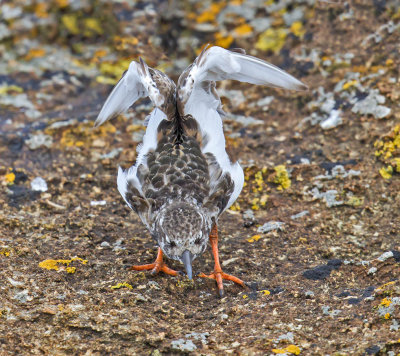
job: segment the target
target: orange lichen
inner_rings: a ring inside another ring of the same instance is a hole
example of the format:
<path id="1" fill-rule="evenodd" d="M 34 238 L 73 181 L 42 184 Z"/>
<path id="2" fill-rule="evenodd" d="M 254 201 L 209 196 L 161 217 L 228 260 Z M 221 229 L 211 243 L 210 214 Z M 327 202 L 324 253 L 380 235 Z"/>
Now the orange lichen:
<path id="1" fill-rule="evenodd" d="M 46 18 L 49 16 L 48 9 L 48 4 L 45 2 L 40 2 L 35 5 L 35 9 L 34 10 L 37 17 L 42 18 Z"/>
<path id="2" fill-rule="evenodd" d="M 34 58 L 38 58 L 43 57 L 46 53 L 46 51 L 44 49 L 40 48 L 31 48 L 28 53 L 25 57 L 24 59 L 28 61 Z"/>
<path id="3" fill-rule="evenodd" d="M 218 46 L 225 48 L 229 48 L 229 47 L 232 43 L 234 40 L 234 38 L 230 35 L 223 35 L 222 33 L 218 32 L 216 33 L 215 34 L 215 45 Z"/>
<path id="4" fill-rule="evenodd" d="M 218 3 L 212 3 L 210 7 L 199 15 L 196 20 L 198 24 L 199 23 L 213 22 L 215 21 L 217 16 L 220 12 L 226 5 L 226 3 L 225 2 L 222 2 Z"/>
<path id="5" fill-rule="evenodd" d="M 253 28 L 249 25 L 245 23 L 235 28 L 234 31 L 235 34 L 240 37 L 244 36 L 248 36 L 249 35 L 253 32 Z"/>

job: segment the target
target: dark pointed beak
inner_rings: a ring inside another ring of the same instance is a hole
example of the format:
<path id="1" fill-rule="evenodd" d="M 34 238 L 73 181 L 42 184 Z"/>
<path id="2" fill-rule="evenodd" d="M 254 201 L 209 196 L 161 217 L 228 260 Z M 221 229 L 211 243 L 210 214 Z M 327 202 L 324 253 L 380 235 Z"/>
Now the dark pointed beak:
<path id="1" fill-rule="evenodd" d="M 191 266 L 192 260 L 192 255 L 189 250 L 185 250 L 181 257 L 181 261 L 182 261 L 185 267 L 186 272 L 189 279 L 192 279 L 192 264 Z"/>

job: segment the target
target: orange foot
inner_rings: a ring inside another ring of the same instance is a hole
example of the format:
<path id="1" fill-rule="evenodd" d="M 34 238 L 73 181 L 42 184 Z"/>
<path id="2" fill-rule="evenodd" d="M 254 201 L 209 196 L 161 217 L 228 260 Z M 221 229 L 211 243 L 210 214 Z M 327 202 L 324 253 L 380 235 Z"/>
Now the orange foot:
<path id="1" fill-rule="evenodd" d="M 220 297 L 224 296 L 223 279 L 232 281 L 242 286 L 242 287 L 246 287 L 245 283 L 240 279 L 231 275 L 223 273 L 220 264 L 219 260 L 218 245 L 218 232 L 216 224 L 213 227 L 209 237 L 210 241 L 215 262 L 214 272 L 209 275 L 203 274 L 205 273 L 200 273 L 198 276 L 202 278 L 208 278 L 216 280 Z"/>
<path id="2" fill-rule="evenodd" d="M 158 252 L 157 257 L 154 263 L 150 264 L 142 265 L 136 265 L 131 267 L 131 269 L 138 271 L 147 270 L 151 270 L 151 274 L 154 275 L 160 272 L 161 271 L 169 275 L 176 276 L 180 273 L 179 272 L 171 269 L 164 264 L 163 259 L 163 253 L 161 249 L 162 248 L 158 248 Z"/>

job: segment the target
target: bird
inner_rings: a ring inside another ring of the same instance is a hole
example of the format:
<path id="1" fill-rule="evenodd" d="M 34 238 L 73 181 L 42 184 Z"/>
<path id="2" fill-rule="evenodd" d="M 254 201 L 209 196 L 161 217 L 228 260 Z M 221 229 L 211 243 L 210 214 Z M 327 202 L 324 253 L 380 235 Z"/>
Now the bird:
<path id="1" fill-rule="evenodd" d="M 119 167 L 117 181 L 118 190 L 127 204 L 140 218 L 159 248 L 154 264 L 135 265 L 130 268 L 137 271 L 150 270 L 152 274 L 162 272 L 176 277 L 179 272 L 168 267 L 164 261 L 164 255 L 170 259 L 179 261 L 183 264 L 188 278 L 193 279 L 192 262 L 205 252 L 209 241 L 214 259 L 214 270 L 210 274 L 200 273 L 198 277 L 215 279 L 220 297 L 224 295 L 223 280 L 229 280 L 242 286 L 247 286 L 243 280 L 223 272 L 219 261 L 217 220 L 238 198 L 244 183 L 244 174 L 239 162 L 232 162 L 226 151 L 222 119 L 225 114 L 216 89 L 216 82 L 226 79 L 293 90 L 306 90 L 307 86 L 283 70 L 265 61 L 249 55 L 242 49 L 225 49 L 221 47 L 206 45 L 195 61 L 183 71 L 176 84 L 164 73 L 148 66 L 142 58 L 131 63 L 106 100 L 95 122 L 96 127 L 127 111 L 138 99 L 148 97 L 155 107 L 145 121 L 146 129 L 142 143 L 137 146 L 137 159 L 133 166 L 125 170 Z"/>

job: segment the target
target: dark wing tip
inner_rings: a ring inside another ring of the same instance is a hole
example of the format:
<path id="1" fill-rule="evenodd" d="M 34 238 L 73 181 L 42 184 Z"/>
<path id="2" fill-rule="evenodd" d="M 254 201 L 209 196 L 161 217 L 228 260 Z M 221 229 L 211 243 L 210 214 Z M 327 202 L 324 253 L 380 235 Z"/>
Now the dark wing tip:
<path id="1" fill-rule="evenodd" d="M 244 49 L 240 48 L 231 48 L 233 49 L 228 49 L 232 52 L 239 53 L 245 55 L 246 55 L 246 51 Z"/>
<path id="2" fill-rule="evenodd" d="M 308 91 L 309 89 L 309 87 L 305 84 L 303 82 L 299 81 L 299 83 L 296 88 L 296 90 L 301 91 Z"/>

